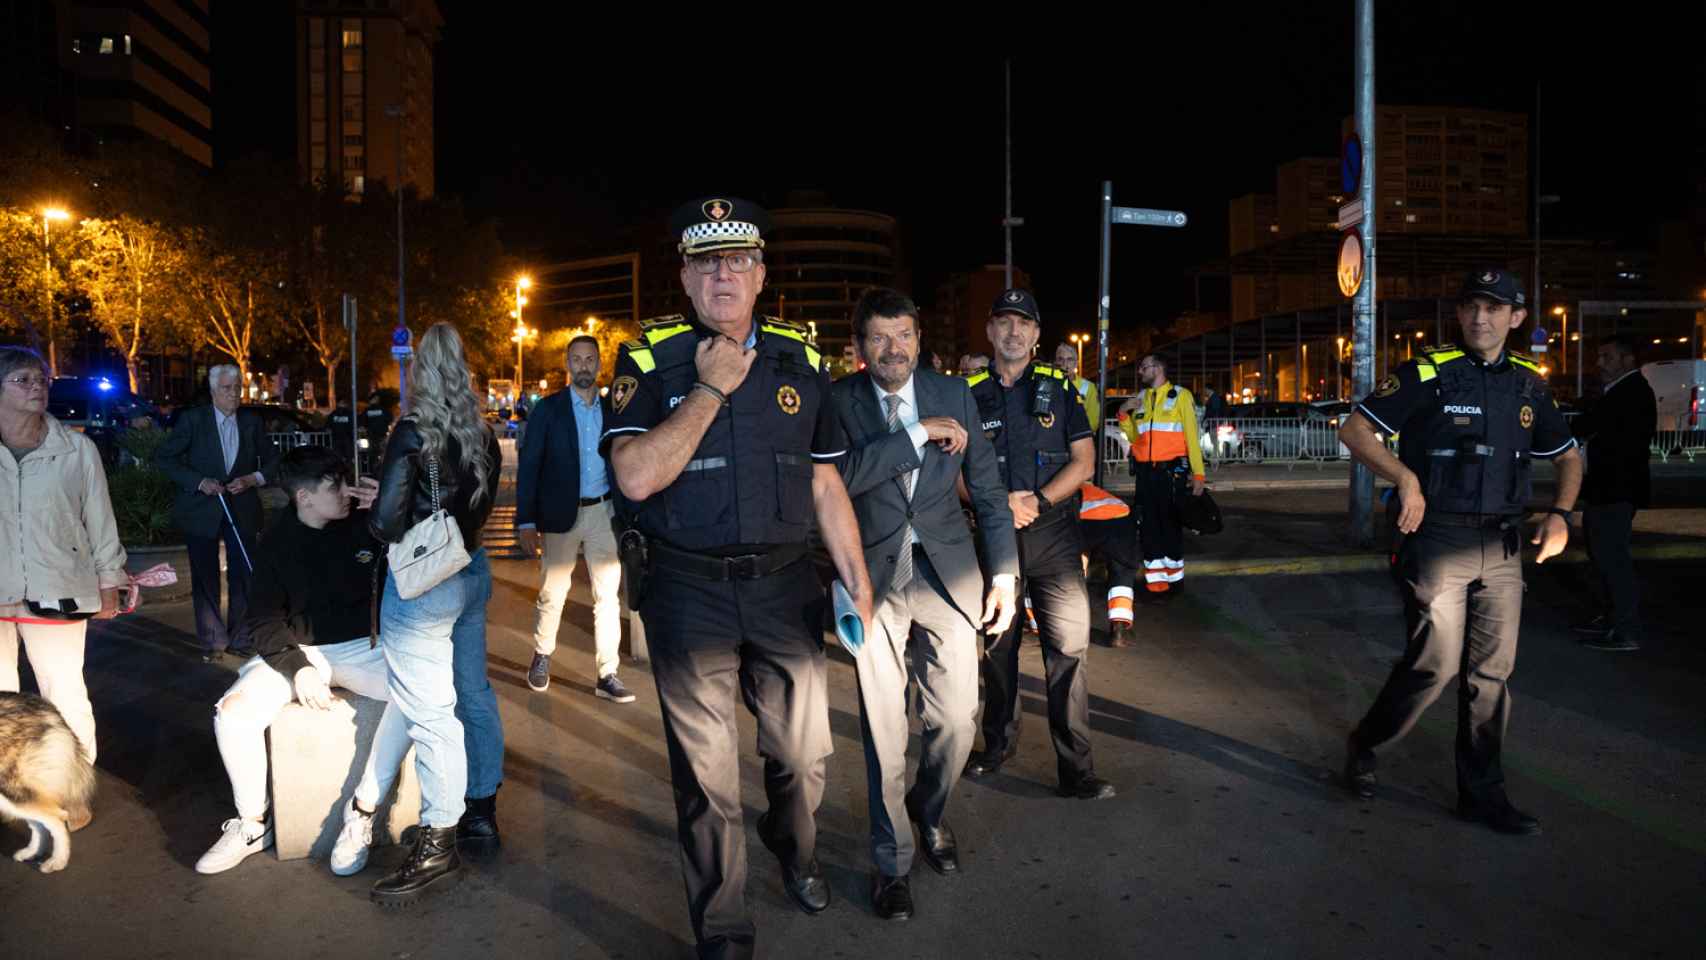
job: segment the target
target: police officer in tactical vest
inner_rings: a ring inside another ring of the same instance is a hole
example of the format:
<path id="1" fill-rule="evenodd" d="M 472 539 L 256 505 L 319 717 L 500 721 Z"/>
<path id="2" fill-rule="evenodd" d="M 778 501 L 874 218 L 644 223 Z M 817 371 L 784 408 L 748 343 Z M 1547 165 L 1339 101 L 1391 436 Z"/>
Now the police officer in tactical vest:
<path id="1" fill-rule="evenodd" d="M 1094 774 L 1089 738 L 1086 662 L 1090 631 L 1088 597 L 1081 559 L 1082 546 L 1078 523 L 1080 488 L 1094 473 L 1095 444 L 1082 400 L 1063 371 L 1030 360 L 1040 335 L 1040 315 L 1035 298 L 1027 290 L 1005 290 L 993 305 L 986 330 L 995 351 L 994 368 L 968 377 L 985 433 L 993 443 L 1016 525 L 1020 561 L 1019 595 L 1029 595 L 1038 623 L 1045 667 L 1049 725 L 1057 757 L 1060 795 L 1099 800 L 1116 795 L 1114 786 Z M 984 749 L 970 757 L 964 774 L 977 779 L 994 773 L 1015 753 L 1019 729 L 1018 688 L 1020 640 L 1024 621 L 1018 617 L 988 653 L 983 669 L 985 700 L 982 726 Z"/>
<path id="2" fill-rule="evenodd" d="M 766 214 L 753 203 L 727 197 L 698 200 L 679 210 L 671 223 L 684 259 L 680 276 L 694 312 L 648 321 L 618 355 L 602 447 L 627 506 L 619 546 L 649 637 L 673 780 L 689 907 L 701 957 L 751 957 L 756 931 L 744 899 L 746 864 L 736 709 L 740 699 L 756 717 L 769 806 L 757 825 L 759 835 L 780 861 L 787 893 L 809 914 L 827 908 L 830 890 L 815 859 L 816 824 L 831 746 L 822 627 L 823 592 L 808 554 L 807 537 L 815 523 L 868 631 L 872 597 L 854 514 L 837 468 L 848 447 L 831 404 L 829 378 L 822 357 L 798 327 L 753 313 L 765 276 L 762 253 Z"/>
<path id="3" fill-rule="evenodd" d="M 1557 492 L 1529 543 L 1539 545 L 1537 563 L 1559 554 L 1568 542 L 1568 517 L 1580 488 L 1583 464 L 1568 428 L 1535 361 L 1506 349 L 1506 337 L 1526 320 L 1526 299 L 1517 279 L 1501 267 L 1470 273 L 1457 310 L 1463 345 L 1429 349 L 1388 376 L 1343 424 L 1339 436 L 1356 458 L 1396 485 L 1399 503 L 1396 563 L 1406 591 L 1407 648 L 1371 708 L 1349 737 L 1344 776 L 1347 788 L 1364 800 L 1374 797 L 1376 758 L 1399 740 L 1455 677 L 1459 698 L 1456 762 L 1459 816 L 1510 834 L 1539 834 L 1539 821 L 1515 808 L 1507 797 L 1500 756 L 1510 710 L 1508 681 L 1514 667 L 1523 593 L 1520 536 L 1534 458 L 1553 459 Z M 1399 436 L 1399 456 L 1391 455 L 1379 434 Z"/>

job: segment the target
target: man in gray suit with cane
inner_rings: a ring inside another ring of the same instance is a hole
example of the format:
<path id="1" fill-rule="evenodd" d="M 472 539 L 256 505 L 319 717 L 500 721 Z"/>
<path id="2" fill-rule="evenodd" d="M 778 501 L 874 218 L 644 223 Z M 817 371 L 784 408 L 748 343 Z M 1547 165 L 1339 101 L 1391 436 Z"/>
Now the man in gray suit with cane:
<path id="1" fill-rule="evenodd" d="M 242 410 L 238 367 L 218 364 L 209 371 L 212 404 L 182 414 L 156 454 L 156 463 L 180 488 L 172 513 L 173 522 L 184 534 L 189 555 L 196 625 L 205 663 L 215 660 L 228 649 L 238 653 L 249 652 L 235 634 L 246 612 L 249 575 L 248 545 L 253 543 L 262 520 L 262 509 L 257 488 L 265 483 L 264 470 L 274 465 L 277 456 L 264 430 L 260 414 Z M 220 541 L 225 543 L 228 612 L 221 616 Z"/>
<path id="2" fill-rule="evenodd" d="M 1000 636 L 1014 615 L 1018 562 L 1012 515 L 993 449 L 980 426 L 976 405 L 964 381 L 917 368 L 920 347 L 916 305 L 897 291 L 873 288 L 860 299 L 853 316 L 854 340 L 867 369 L 834 383 L 835 408 L 851 444 L 842 469 L 862 535 L 875 606 L 872 634 L 855 656 L 864 731 L 871 821 L 874 911 L 883 919 L 904 920 L 914 913 L 908 877 L 914 852 L 912 824 L 918 825 L 924 861 L 941 874 L 959 871 L 956 840 L 945 819 L 945 807 L 975 742 L 978 701 L 978 629 Z M 918 680 L 924 734 L 917 783 L 906 790 L 907 688 L 912 677 Z M 974 548 L 957 489 L 962 478 L 976 515 L 980 550 Z"/>

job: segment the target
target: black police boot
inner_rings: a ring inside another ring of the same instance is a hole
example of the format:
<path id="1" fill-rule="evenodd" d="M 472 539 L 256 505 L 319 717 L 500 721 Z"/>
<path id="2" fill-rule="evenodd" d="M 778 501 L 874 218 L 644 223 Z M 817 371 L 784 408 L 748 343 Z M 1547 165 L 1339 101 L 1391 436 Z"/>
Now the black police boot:
<path id="1" fill-rule="evenodd" d="M 422 826 L 418 830 L 414 847 L 409 857 L 395 872 L 376 883 L 370 894 L 371 900 L 383 906 L 396 906 L 414 902 L 434 886 L 450 886 L 459 880 L 461 864 L 456 848 L 456 827 L 431 828 Z"/>
<path id="2" fill-rule="evenodd" d="M 500 843 L 499 831 L 495 813 L 495 794 L 485 798 L 465 798 L 465 810 L 455 829 L 458 843 L 482 849 L 496 848 Z"/>

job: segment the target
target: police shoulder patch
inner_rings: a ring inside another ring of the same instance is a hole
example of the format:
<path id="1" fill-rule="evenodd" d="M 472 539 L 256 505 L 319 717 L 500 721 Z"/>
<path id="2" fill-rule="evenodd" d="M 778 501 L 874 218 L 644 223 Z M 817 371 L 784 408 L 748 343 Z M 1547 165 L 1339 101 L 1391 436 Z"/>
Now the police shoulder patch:
<path id="1" fill-rule="evenodd" d="M 1399 378 L 1395 375 L 1389 375 L 1380 382 L 1372 395 L 1377 398 L 1384 398 L 1396 394 L 1400 388 Z"/>
<path id="2" fill-rule="evenodd" d="M 791 416 L 799 414 L 801 407 L 801 399 L 799 393 L 792 385 L 784 384 L 778 390 L 776 397 L 779 408 L 785 413 Z"/>
<path id="3" fill-rule="evenodd" d="M 1532 427 L 1534 420 L 1534 410 L 1532 406 L 1525 404 L 1520 408 L 1519 415 L 1519 420 L 1520 426 L 1524 429 L 1528 429 Z"/>
<path id="4" fill-rule="evenodd" d="M 610 399 L 613 412 L 619 414 L 623 412 L 632 399 L 637 389 L 638 384 L 634 377 L 627 376 L 616 377 L 611 386 Z"/>

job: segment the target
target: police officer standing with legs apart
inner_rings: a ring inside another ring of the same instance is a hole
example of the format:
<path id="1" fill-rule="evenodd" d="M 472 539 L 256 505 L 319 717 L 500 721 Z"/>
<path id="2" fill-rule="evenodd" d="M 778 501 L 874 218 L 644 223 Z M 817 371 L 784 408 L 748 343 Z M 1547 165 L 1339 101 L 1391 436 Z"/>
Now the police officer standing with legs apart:
<path id="1" fill-rule="evenodd" d="M 1522 606 L 1521 523 L 1530 491 L 1530 468 L 1533 458 L 1553 458 L 1557 488 L 1553 503 L 1529 543 L 1539 545 L 1537 563 L 1561 553 L 1568 541 L 1567 518 L 1580 489 L 1583 468 L 1577 446 L 1534 360 L 1506 350 L 1506 338 L 1526 320 L 1526 299 L 1516 278 L 1500 267 L 1469 274 L 1457 312 L 1463 346 L 1429 349 L 1385 379 L 1342 425 L 1339 438 L 1361 462 L 1396 485 L 1399 500 L 1397 566 L 1406 588 L 1407 648 L 1375 702 L 1349 738 L 1344 776 L 1347 788 L 1363 799 L 1374 797 L 1376 758 L 1394 745 L 1456 677 L 1459 697 L 1456 761 L 1459 816 L 1509 834 L 1538 834 L 1539 821 L 1513 807 L 1506 793 L 1500 756 L 1510 710 L 1509 678 L 1514 668 Z M 1400 455 L 1393 457 L 1379 434 L 1400 435 Z"/>
<path id="2" fill-rule="evenodd" d="M 1060 795 L 1099 800 L 1116 795 L 1114 786 L 1094 774 L 1089 734 L 1086 664 L 1090 630 L 1087 589 L 1081 559 L 1082 546 L 1078 528 L 1080 486 L 1093 475 L 1095 446 L 1083 404 L 1063 372 L 1030 360 L 1040 334 L 1040 313 L 1030 292 L 1013 288 L 998 296 L 985 329 L 995 350 L 994 369 L 968 377 L 985 434 L 993 443 L 1017 533 L 1020 563 L 1020 595 L 1028 594 L 1035 608 L 1045 665 L 1049 724 L 1057 757 Z M 975 779 L 993 774 L 1015 753 L 1019 728 L 1019 642 L 1024 620 L 1016 617 L 1011 627 L 990 649 L 984 665 L 984 750 L 971 756 L 964 773 Z"/>
<path id="3" fill-rule="evenodd" d="M 757 823 L 759 836 L 780 861 L 786 892 L 809 914 L 827 908 L 830 890 L 815 860 L 816 824 L 831 746 L 821 620 L 823 593 L 808 555 L 807 538 L 814 521 L 870 635 L 872 595 L 853 510 L 837 467 L 848 448 L 830 399 L 830 376 L 802 329 L 753 313 L 765 276 L 762 233 L 768 218 L 758 206 L 737 199 L 711 198 L 686 205 L 671 221 L 684 261 L 680 276 L 694 312 L 643 323 L 640 339 L 624 345 L 618 357 L 603 445 L 619 489 L 633 507 L 618 544 L 650 643 L 671 768 L 688 903 L 701 958 L 752 957 L 756 932 L 744 898 L 747 864 L 742 812 L 736 697 L 756 716 L 769 808 Z"/>

